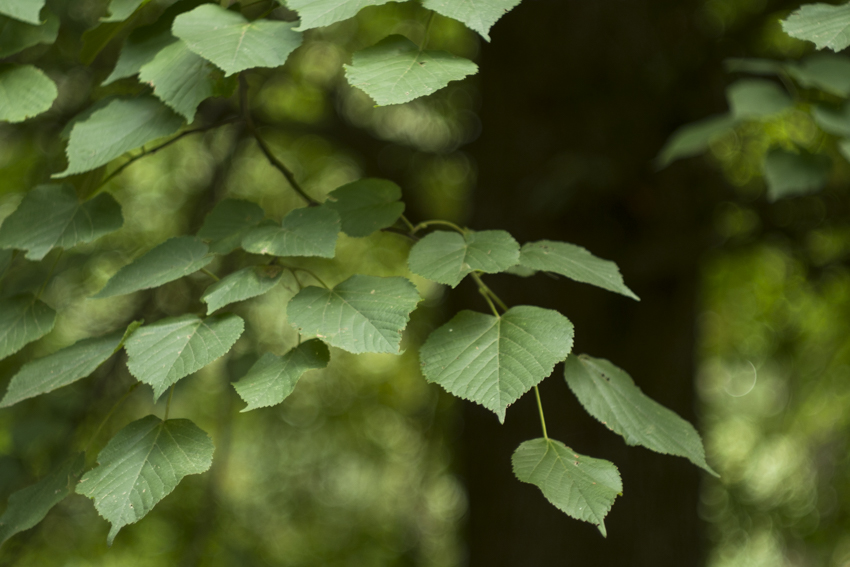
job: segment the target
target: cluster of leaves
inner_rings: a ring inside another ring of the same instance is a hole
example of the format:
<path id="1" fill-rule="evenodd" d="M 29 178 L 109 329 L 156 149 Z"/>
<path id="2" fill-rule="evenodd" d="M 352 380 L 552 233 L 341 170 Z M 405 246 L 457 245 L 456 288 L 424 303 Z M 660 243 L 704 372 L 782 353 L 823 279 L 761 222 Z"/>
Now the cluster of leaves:
<path id="1" fill-rule="evenodd" d="M 266 351 L 233 387 L 250 410 L 281 404 L 306 372 L 326 367 L 335 348 L 354 353 L 401 353 L 402 335 L 421 297 L 408 277 L 357 274 L 331 286 L 290 258 L 334 259 L 340 233 L 359 239 L 382 229 L 413 241 L 407 264 L 414 275 L 453 287 L 469 276 L 491 308 L 491 314 L 463 310 L 429 335 L 419 351 L 423 377 L 494 412 L 503 423 L 509 405 L 534 388 L 551 374 L 558 363 L 565 362 L 565 380 L 588 412 L 631 444 L 684 457 L 707 470 L 701 439 L 691 425 L 645 396 L 625 372 L 605 360 L 572 354 L 574 325 L 560 312 L 529 305 L 509 307 L 483 282 L 483 275 L 506 272 L 525 277 L 539 271 L 554 273 L 636 299 L 614 265 L 571 243 L 547 241 L 520 244 L 504 230 L 474 231 L 438 219 L 413 225 L 403 214 L 402 190 L 390 181 L 366 178 L 338 187 L 321 203 L 306 193 L 254 129 L 245 74 L 254 68 L 279 68 L 302 42 L 303 32 L 352 17 L 361 9 L 387 0 L 289 0 L 298 21 L 278 20 L 291 14 L 272 2 L 261 16 L 249 20 L 244 8 L 195 1 L 112 0 L 101 24 L 90 31 L 83 57 L 92 57 L 119 33 L 125 36 L 115 68 L 104 82 L 126 81 L 136 89 L 133 96 L 102 97 L 67 123 L 67 168 L 52 177 L 94 176 L 96 188 L 85 195 L 72 183 L 43 184 L 30 189 L 0 227 L 0 264 L 4 273 L 25 261 L 41 262 L 50 251 L 75 249 L 123 227 L 121 206 L 108 192 L 110 181 L 132 162 L 193 132 L 218 127 L 225 122 L 188 129 L 202 100 L 238 93 L 238 121 L 250 129 L 261 149 L 306 204 L 273 221 L 255 202 L 225 198 L 217 203 L 196 233 L 167 239 L 118 270 L 92 300 L 154 289 L 202 270 L 215 281 L 200 297 L 208 312 L 166 316 L 152 323 L 133 322 L 109 335 L 89 338 L 25 364 L 13 375 L 0 407 L 48 393 L 86 377 L 107 360 L 124 351 L 129 374 L 152 388 L 154 402 L 180 381 L 227 354 L 246 328 L 243 319 L 222 309 L 267 293 L 286 278 L 299 289 L 286 307 L 286 320 L 298 333 L 298 342 L 281 356 Z M 13 496 L 0 522 L 0 541 L 39 522 L 54 504 L 74 491 L 92 498 L 99 513 L 111 523 L 110 544 L 123 526 L 140 520 L 186 476 L 209 469 L 214 450 L 210 437 L 190 421 L 168 418 L 170 403 L 162 420 L 150 415 L 120 429 L 97 456 L 99 465 L 86 472 L 83 455 L 71 455 L 66 465 Z M 604 518 L 623 486 L 615 464 L 585 456 L 548 437 L 540 404 L 543 437 L 523 443 L 513 455 L 515 476 L 540 488 L 546 498 L 570 516 L 596 524 L 605 535 Z M 473 62 L 392 35 L 353 55 L 346 78 L 381 104 L 399 104 L 433 92 L 476 71 Z M 0 360 L 50 333 L 58 313 L 35 291 L 0 299 Z M 11 63 L 0 71 L 0 120 L 21 121 L 47 110 L 57 95 L 54 83 L 36 65 Z M 2 0 L 4 56 L 56 39 L 57 22 L 43 3 Z M 479 3 L 423 0 L 423 8 L 462 22 L 488 39 L 489 28 L 519 0 L 483 0 Z M 216 258 L 228 257 L 232 270 L 216 275 L 206 269 Z M 166 140 L 148 151 L 138 149 L 165 136 Z M 137 150 L 121 164 L 112 162 Z"/>

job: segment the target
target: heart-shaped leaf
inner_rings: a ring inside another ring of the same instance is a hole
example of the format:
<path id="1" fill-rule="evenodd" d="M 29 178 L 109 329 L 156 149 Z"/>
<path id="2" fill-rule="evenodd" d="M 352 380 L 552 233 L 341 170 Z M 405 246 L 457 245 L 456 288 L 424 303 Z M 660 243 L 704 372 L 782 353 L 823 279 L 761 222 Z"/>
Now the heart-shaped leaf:
<path id="1" fill-rule="evenodd" d="M 404 211 L 405 205 L 401 201 L 401 189 L 394 183 L 388 180 L 367 178 L 350 183 L 338 188 L 329 194 L 324 206 L 334 210 L 340 215 L 342 231 L 353 237 L 365 237 L 378 230 L 392 226 L 399 218 Z"/>
<path id="2" fill-rule="evenodd" d="M 219 254 L 227 254 L 241 246 L 243 237 L 260 223 L 264 219 L 265 213 L 257 204 L 243 200 L 225 199 L 218 203 L 206 217 L 202 226 L 197 234 L 199 238 L 210 241 L 210 251 Z"/>
<path id="3" fill-rule="evenodd" d="M 321 205 L 320 207 L 307 207 L 296 209 L 287 214 L 279 225 L 271 222 L 262 224 L 248 232 L 242 239 L 242 246 L 246 251 L 258 254 L 268 254 L 285 257 L 304 257 L 315 256 L 327 258 L 333 258 L 340 228 L 340 219 L 338 213 Z"/>
<path id="4" fill-rule="evenodd" d="M 499 273 L 516 265 L 519 261 L 520 248 L 515 239 L 506 231 L 498 230 L 488 231 L 468 231 L 462 235 L 456 232 L 440 231 L 433 232 L 415 244 L 410 251 L 408 263 L 412 272 L 432 280 L 455 287 L 465 276 L 473 271 L 479 271 L 487 273 Z"/>
<path id="5" fill-rule="evenodd" d="M 518 5 L 521 0 L 423 0 L 423 6 L 442 15 L 459 21 L 480 34 L 485 40 L 490 41 L 489 30 L 503 15 Z"/>

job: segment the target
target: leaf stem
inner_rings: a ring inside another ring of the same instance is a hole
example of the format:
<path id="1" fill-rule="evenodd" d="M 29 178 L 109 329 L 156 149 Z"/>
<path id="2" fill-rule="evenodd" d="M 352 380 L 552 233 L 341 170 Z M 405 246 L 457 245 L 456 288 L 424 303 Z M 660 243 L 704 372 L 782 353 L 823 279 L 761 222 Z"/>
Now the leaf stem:
<path id="1" fill-rule="evenodd" d="M 303 268 L 299 268 L 288 268 L 293 271 L 300 271 L 306 273 L 312 277 L 325 288 L 329 290 L 331 289 L 326 283 L 313 272 L 307 269 Z"/>
<path id="2" fill-rule="evenodd" d="M 537 403 L 544 437 L 547 441 L 549 439 L 548 436 L 545 421 L 541 398 L 537 384 L 534 388 Z"/>
<path id="3" fill-rule="evenodd" d="M 216 282 L 220 282 L 220 278 L 205 268 L 201 268 L 200 272 L 202 272 L 211 278 Z"/>
<path id="4" fill-rule="evenodd" d="M 174 391 L 176 384 L 173 384 L 170 389 L 169 394 L 166 405 L 163 421 L 167 421 L 169 416 L 170 408 Z"/>
<path id="5" fill-rule="evenodd" d="M 495 305 L 486 292 L 483 288 L 479 287 L 479 292 L 484 298 L 497 318 L 500 318 L 500 315 Z"/>
<path id="6" fill-rule="evenodd" d="M 496 302 L 503 311 L 507 311 L 508 309 L 507 305 L 484 283 L 481 277 L 478 272 L 472 272 L 471 275 L 477 284 L 481 293 Z"/>
<path id="7" fill-rule="evenodd" d="M 410 232 L 411 234 L 415 232 L 415 228 L 411 221 L 404 215 L 400 215 L 400 219 L 406 226 Z"/>
<path id="8" fill-rule="evenodd" d="M 452 229 L 461 234 L 465 234 L 466 231 L 454 223 L 440 219 L 436 220 L 424 221 L 413 227 L 410 234 L 414 234 L 419 231 L 429 226 L 437 225 L 446 226 Z"/>
<path id="9" fill-rule="evenodd" d="M 134 382 L 121 398 L 115 402 L 112 407 L 103 419 L 89 440 L 83 451 L 87 453 L 93 443 L 105 425 L 114 413 L 132 393 L 135 389 L 139 386 L 140 382 Z"/>

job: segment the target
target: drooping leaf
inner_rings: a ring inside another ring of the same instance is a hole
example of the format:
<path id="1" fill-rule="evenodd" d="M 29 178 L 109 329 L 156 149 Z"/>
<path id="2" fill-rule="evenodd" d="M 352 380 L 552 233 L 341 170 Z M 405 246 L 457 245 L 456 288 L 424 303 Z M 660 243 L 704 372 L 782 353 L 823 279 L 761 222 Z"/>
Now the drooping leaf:
<path id="1" fill-rule="evenodd" d="M 828 156 L 821 154 L 795 153 L 779 148 L 774 148 L 766 154 L 763 164 L 763 172 L 768 191 L 767 196 L 770 201 L 817 192 L 823 188 L 828 180 L 831 169 L 831 160 Z"/>
<path id="2" fill-rule="evenodd" d="M 726 114 L 707 118 L 702 120 L 684 125 L 675 131 L 667 141 L 655 160 L 656 166 L 660 169 L 679 159 L 695 156 L 707 150 L 711 141 L 728 132 L 734 127 L 737 121 L 733 116 Z"/>
<path id="3" fill-rule="evenodd" d="M 152 85 L 156 96 L 179 114 L 185 117 L 188 123 L 193 122 L 197 108 L 201 101 L 213 96 L 214 80 L 212 74 L 215 70 L 206 60 L 189 50 L 183 41 L 177 41 L 160 50 L 152 60 L 141 67 L 139 77 L 142 82 Z"/>
<path id="4" fill-rule="evenodd" d="M 617 496 L 622 493 L 622 482 L 616 466 L 612 462 L 581 455 L 557 440 L 539 438 L 522 443 L 512 455 L 513 472 L 519 480 L 537 486 L 548 501 L 573 518 L 595 524 L 603 536 L 607 536 L 604 520 Z"/>
<path id="5" fill-rule="evenodd" d="M 147 33 L 141 34 L 142 29 L 132 32 L 124 43 L 112 73 L 104 80 L 103 85 L 107 85 L 117 80 L 135 75 L 141 70 L 142 66 L 152 61 L 160 51 L 170 45 L 179 41 L 167 30 L 154 34 Z"/>
<path id="6" fill-rule="evenodd" d="M 574 280 L 592 285 L 638 300 L 639 299 L 624 283 L 618 268 L 614 262 L 598 258 L 582 247 L 562 242 L 544 240 L 525 244 L 522 248 L 520 258 L 521 265 L 532 269 L 556 273 Z"/>
<path id="7" fill-rule="evenodd" d="M 208 246 L 196 237 L 182 236 L 167 240 L 120 269 L 93 298 L 103 298 L 126 294 L 145 289 L 153 288 L 193 273 L 208 265 L 215 258 L 209 252 Z"/>
<path id="8" fill-rule="evenodd" d="M 53 43 L 57 38 L 59 26 L 59 18 L 52 12 L 47 10 L 45 23 L 36 25 L 26 23 L 0 15 L 0 57 L 6 57 L 38 44 L 45 43 Z"/>
<path id="9" fill-rule="evenodd" d="M 640 445 L 656 452 L 684 457 L 708 472 L 717 476 L 705 461 L 704 448 L 699 435 L 692 425 L 670 410 L 664 407 L 644 394 L 628 374 L 608 361 L 583 355 L 570 355 L 565 364 L 564 373 L 567 384 L 590 415 L 624 438 L 628 445 Z"/>
<path id="10" fill-rule="evenodd" d="M 462 235 L 456 232 L 435 231 L 416 243 L 411 249 L 408 261 L 409 267 L 412 272 L 437 282 L 456 287 L 465 276 L 474 271 L 481 271 L 487 273 L 497 273 L 507 270 L 519 262 L 519 244 L 508 232 L 500 230 L 469 231 Z"/>
<path id="11" fill-rule="evenodd" d="M 846 4 L 835 6 L 821 3 L 804 5 L 781 22 L 783 30 L 792 37 L 813 42 L 818 49 L 829 48 L 836 52 L 842 50 L 850 45 L 850 5 Z"/>
<path id="12" fill-rule="evenodd" d="M 283 272 L 281 266 L 267 265 L 260 265 L 242 269 L 223 278 L 206 289 L 201 299 L 207 304 L 207 313 L 209 314 L 229 304 L 261 295 L 272 289 L 281 279 Z"/>
<path id="13" fill-rule="evenodd" d="M 71 131 L 69 143 L 66 150 L 68 161 L 68 169 L 52 177 L 62 177 L 95 169 L 126 153 L 156 139 L 173 134 L 182 126 L 183 120 L 169 108 L 152 96 L 142 96 L 134 99 L 114 99 L 105 106 L 92 113 L 87 119 L 76 123 Z"/>
<path id="14" fill-rule="evenodd" d="M 423 6 L 444 16 L 460 21 L 473 30 L 479 33 L 486 41 L 490 42 L 489 31 L 499 18 L 519 4 L 521 0 L 423 0 Z"/>
<path id="15" fill-rule="evenodd" d="M 0 299 L 0 360 L 18 351 L 25 345 L 42 337 L 52 330 L 55 322 L 56 312 L 51 308 L 28 293 L 7 298 Z"/>
<path id="16" fill-rule="evenodd" d="M 249 252 L 259 254 L 267 254 L 286 257 L 304 257 L 315 256 L 333 259 L 341 222 L 337 212 L 322 206 L 298 208 L 288 213 L 279 224 L 271 222 L 262 224 L 248 232 L 242 239 L 242 247 Z"/>
<path id="17" fill-rule="evenodd" d="M 152 386 L 155 400 L 173 384 L 216 360 L 228 352 L 244 330 L 244 320 L 233 314 L 224 314 L 201 319 L 193 315 L 187 314 L 161 320 L 156 323 L 139 328 L 126 342 L 125 346 L 128 356 L 128 369 L 137 379 Z"/>
<path id="18" fill-rule="evenodd" d="M 330 193 L 324 205 L 336 211 L 341 219 L 343 232 L 352 237 L 365 237 L 378 230 L 392 226 L 399 218 L 404 211 L 405 205 L 401 201 L 401 189 L 393 182 L 381 179 L 365 178 L 342 186 Z"/>
<path id="19" fill-rule="evenodd" d="M 301 290 L 288 304 L 287 313 L 290 324 L 303 335 L 318 338 L 328 344 L 356 354 L 366 352 L 398 354 L 402 333 L 408 322 L 410 314 L 421 299 L 414 285 L 404 277 L 378 277 L 355 274 L 330 290 L 311 286 Z"/>
<path id="20" fill-rule="evenodd" d="M 176 18 L 172 28 L 173 34 L 184 41 L 189 49 L 224 70 L 226 76 L 251 68 L 260 67 L 275 68 L 283 65 L 292 51 L 299 47 L 302 41 L 302 34 L 292 29 L 295 24 L 264 19 L 249 21 L 240 14 L 212 4 L 204 4 Z"/>
<path id="21" fill-rule="evenodd" d="M 41 23 L 40 16 L 40 12 L 45 4 L 45 0 L 0 0 L 0 14 L 34 25 L 38 25 Z"/>
<path id="22" fill-rule="evenodd" d="M 784 89 L 772 81 L 761 79 L 742 79 L 727 87 L 726 94 L 732 116 L 738 119 L 753 119 L 773 115 L 793 107 L 793 101 Z"/>
<path id="23" fill-rule="evenodd" d="M 280 357 L 268 352 L 256 362 L 242 379 L 235 383 L 234 387 L 240 396 L 248 405 L 243 412 L 279 404 L 291 394 L 301 376 L 309 370 L 325 368 L 329 361 L 328 347 L 317 338 L 305 342 Z"/>
<path id="24" fill-rule="evenodd" d="M 56 85 L 43 71 L 32 65 L 0 65 L 0 120 L 14 123 L 19 122 L 48 111 L 59 94 Z"/>
<path id="25" fill-rule="evenodd" d="M 6 394 L 0 403 L 0 407 L 7 407 L 26 399 L 49 392 L 70 384 L 89 375 L 113 354 L 121 343 L 125 331 L 121 331 L 107 335 L 83 340 L 49 355 L 26 363 L 11 380 Z"/>
<path id="26" fill-rule="evenodd" d="M 160 501 L 171 492 L 186 475 L 204 473 L 211 466 L 214 447 L 208 435 L 188 419 L 175 419 L 162 421 L 155 416 L 149 415 L 126 426 L 115 435 L 98 455 L 98 466 L 83 475 L 76 489 L 78 493 L 93 499 L 99 514 L 112 524 L 107 540 L 110 546 L 121 527 L 139 521 Z"/>
<path id="27" fill-rule="evenodd" d="M 476 402 L 496 413 L 500 421 L 504 422 L 506 408 L 549 375 L 555 365 L 566 358 L 572 347 L 574 330 L 571 322 L 558 312 L 533 306 L 519 306 L 512 308 L 500 317 L 462 310 L 447 323 L 430 334 L 420 351 L 422 370 L 426 380 L 439 384 L 453 395 Z"/>
<path id="28" fill-rule="evenodd" d="M 817 124 L 825 131 L 834 135 L 844 137 L 850 136 L 850 104 L 845 104 L 838 108 L 834 108 L 821 105 L 815 105 L 812 109 L 811 114 Z"/>
<path id="29" fill-rule="evenodd" d="M 140 7 L 151 1 L 149 0 L 111 0 L 108 9 L 109 15 L 101 19 L 101 21 L 108 22 L 119 22 L 127 19 Z"/>
<path id="30" fill-rule="evenodd" d="M 286 3 L 289 8 L 298 12 L 301 19 L 301 25 L 297 30 L 302 31 L 318 27 L 326 26 L 353 17 L 362 9 L 369 6 L 377 6 L 400 0 L 288 0 Z"/>
<path id="31" fill-rule="evenodd" d="M 79 202 L 73 187 L 69 185 L 41 185 L 28 192 L 17 209 L 0 226 L 0 248 L 16 248 L 28 251 L 26 257 L 37 262 L 53 249 L 59 247 L 68 249 L 78 244 L 90 242 L 104 235 L 118 230 L 124 224 L 120 206 L 110 194 L 102 193 L 87 201 Z"/>
<path id="32" fill-rule="evenodd" d="M 803 59 L 798 63 L 786 63 L 785 68 L 789 74 L 801 85 L 808 88 L 816 88 L 835 95 L 843 97 L 850 96 L 850 57 L 829 53 L 817 53 Z"/>
<path id="33" fill-rule="evenodd" d="M 55 505 L 74 492 L 74 488 L 83 471 L 85 464 L 84 453 L 79 453 L 36 483 L 13 493 L 9 498 L 8 506 L 0 518 L 0 545 L 14 535 L 33 527 L 43 520 L 46 515 Z"/>
<path id="34" fill-rule="evenodd" d="M 447 86 L 449 82 L 459 80 L 478 71 L 478 67 L 473 62 L 442 51 L 421 51 L 419 47 L 403 36 L 394 35 L 386 38 L 370 48 L 354 53 L 351 65 L 345 65 L 346 77 L 351 85 L 364 91 L 379 105 L 401 104 L 432 93 Z"/>
<path id="35" fill-rule="evenodd" d="M 244 200 L 226 199 L 218 203 L 206 217 L 202 226 L 196 235 L 200 238 L 210 241 L 210 251 L 219 254 L 227 254 L 240 247 L 243 237 L 260 223 L 264 219 L 265 213 L 258 205 Z"/>

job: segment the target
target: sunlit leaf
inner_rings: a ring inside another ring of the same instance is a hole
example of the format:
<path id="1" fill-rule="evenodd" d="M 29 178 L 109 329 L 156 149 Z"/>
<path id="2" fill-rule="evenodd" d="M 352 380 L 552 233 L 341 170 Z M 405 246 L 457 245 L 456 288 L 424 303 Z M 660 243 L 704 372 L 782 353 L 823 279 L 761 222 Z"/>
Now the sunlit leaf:
<path id="1" fill-rule="evenodd" d="M 519 4 L 521 0 L 423 0 L 423 6 L 447 17 L 460 21 L 473 30 L 479 33 L 485 40 L 490 41 L 489 31 L 499 18 Z"/>
<path id="2" fill-rule="evenodd" d="M 628 445 L 640 445 L 656 452 L 684 457 L 710 473 L 716 475 L 706 462 L 702 440 L 693 426 L 675 413 L 656 402 L 644 394 L 628 374 L 608 361 L 583 355 L 579 356 L 571 355 L 566 361 L 564 371 L 566 382 L 588 413 L 625 439 Z"/>
<path id="3" fill-rule="evenodd" d="M 160 50 L 152 60 L 141 67 L 139 74 L 140 81 L 152 85 L 156 96 L 190 123 L 194 120 L 197 108 L 201 101 L 212 96 L 214 88 L 213 68 L 206 60 L 189 50 L 182 41 L 177 41 Z"/>
<path id="4" fill-rule="evenodd" d="M 281 267 L 270 265 L 259 265 L 239 270 L 223 278 L 206 289 L 201 299 L 207 304 L 207 314 L 211 313 L 229 304 L 261 295 L 272 289 L 281 279 L 283 272 Z"/>
<path id="5" fill-rule="evenodd" d="M 423 375 L 428 381 L 436 382 L 453 395 L 476 402 L 496 413 L 500 421 L 504 422 L 506 408 L 549 375 L 557 363 L 565 359 L 572 349 L 574 327 L 567 318 L 555 311 L 532 306 L 519 306 L 512 308 L 500 317 L 462 310 L 446 324 L 432 332 L 420 350 Z"/>
<path id="6" fill-rule="evenodd" d="M 44 43 L 53 43 L 57 38 L 59 26 L 59 18 L 52 12 L 47 10 L 45 23 L 36 25 L 26 23 L 0 15 L 0 57 L 5 57 L 19 52 L 32 46 Z"/>
<path id="7" fill-rule="evenodd" d="M 793 107 L 793 101 L 784 89 L 772 81 L 761 79 L 742 79 L 734 83 L 727 88 L 726 93 L 732 116 L 738 119 L 748 119 L 759 118 L 776 114 Z"/>
<path id="8" fill-rule="evenodd" d="M 822 189 L 828 180 L 832 164 L 831 159 L 823 154 L 795 153 L 779 148 L 775 148 L 766 153 L 763 165 L 763 171 L 768 190 L 766 195 L 771 202 L 778 199 L 814 193 Z"/>
<path id="9" fill-rule="evenodd" d="M 392 226 L 399 218 L 404 211 L 405 205 L 400 200 L 402 195 L 401 190 L 395 183 L 382 179 L 365 178 L 342 186 L 330 193 L 324 205 L 336 211 L 341 219 L 343 232 L 350 236 L 357 237 L 365 237 L 378 230 Z"/>
<path id="10" fill-rule="evenodd" d="M 285 216 L 280 224 L 271 222 L 262 224 L 249 232 L 242 238 L 242 246 L 247 252 L 287 257 L 305 257 L 314 256 L 328 258 L 333 258 L 340 228 L 340 217 L 334 210 L 321 207 L 306 207 L 293 210 Z"/>
<path id="11" fill-rule="evenodd" d="M 736 118 L 730 115 L 725 114 L 707 118 L 696 122 L 686 124 L 675 131 L 667 141 L 659 153 L 655 161 L 657 167 L 662 168 L 677 160 L 701 154 L 707 150 L 711 141 L 731 130 L 737 122 Z"/>
<path id="12" fill-rule="evenodd" d="M 25 254 L 28 259 L 38 261 L 54 248 L 60 247 L 67 249 L 79 244 L 93 241 L 104 235 L 118 230 L 124 224 L 120 206 L 110 194 L 102 193 L 87 201 L 79 202 L 73 187 L 69 185 L 41 185 L 28 192 L 17 209 L 0 226 L 0 248 L 15 248 L 29 251 Z"/>
<path id="13" fill-rule="evenodd" d="M 40 114 L 50 109 L 58 94 L 57 86 L 43 71 L 32 65 L 0 65 L 0 120 L 15 123 Z"/>
<path id="14" fill-rule="evenodd" d="M 206 217 L 202 226 L 196 235 L 200 238 L 210 241 L 210 250 L 215 253 L 226 254 L 240 247 L 243 237 L 260 223 L 264 218 L 265 214 L 262 208 L 255 204 L 244 200 L 226 199 L 218 203 Z"/>
<path id="15" fill-rule="evenodd" d="M 31 24 L 36 25 L 41 24 L 40 13 L 45 4 L 45 0 L 0 0 L 0 14 Z"/>
<path id="16" fill-rule="evenodd" d="M 178 483 L 187 475 L 204 473 L 211 466 L 214 446 L 208 435 L 187 419 L 176 419 L 163 421 L 151 415 L 127 425 L 115 435 L 98 455 L 98 466 L 85 474 L 77 485 L 76 492 L 92 499 L 99 514 L 112 524 L 107 540 L 109 546 L 123 526 L 136 522 L 145 516 L 157 503 L 174 490 Z"/>
<path id="17" fill-rule="evenodd" d="M 31 295 L 25 294 L 2 299 L 0 299 L 0 360 L 14 353 L 27 344 L 40 338 L 52 330 L 55 322 L 56 312 L 51 308 Z"/>
<path id="18" fill-rule="evenodd" d="M 408 263 L 412 272 L 434 281 L 456 287 L 467 274 L 476 271 L 488 273 L 497 273 L 507 270 L 519 262 L 519 245 L 509 233 L 499 230 L 489 231 L 468 231 L 462 235 L 456 232 L 436 231 L 428 235 L 414 245 L 410 252 Z"/>
<path id="19" fill-rule="evenodd" d="M 155 400 L 173 384 L 216 360 L 228 352 L 244 331 L 244 321 L 234 314 L 224 314 L 201 319 L 193 315 L 187 314 L 161 320 L 156 323 L 138 328 L 126 342 L 125 346 L 128 356 L 128 367 L 132 375 L 141 381 L 152 386 Z"/>
<path id="20" fill-rule="evenodd" d="M 278 404 L 291 394 L 301 376 L 309 370 L 325 368 L 330 358 L 328 347 L 317 338 L 305 342 L 279 357 L 271 353 L 266 353 L 255 363 L 244 377 L 233 385 L 240 396 L 248 405 L 242 412 Z"/>
<path id="21" fill-rule="evenodd" d="M 805 4 L 781 22 L 783 30 L 792 37 L 813 42 L 818 49 L 829 48 L 836 52 L 842 50 L 850 45 L 850 5 L 845 3 L 837 6 L 819 3 L 817 4 Z"/>
<path id="22" fill-rule="evenodd" d="M 401 104 L 432 93 L 447 86 L 449 82 L 461 79 L 477 72 L 478 68 L 473 62 L 442 51 L 421 51 L 419 47 L 403 36 L 393 35 L 384 39 L 374 46 L 354 53 L 351 65 L 345 65 L 346 77 L 351 85 L 364 91 L 379 105 Z"/>
<path id="23" fill-rule="evenodd" d="M 421 299 L 414 285 L 403 277 L 378 277 L 362 275 L 354 275 L 330 290 L 311 286 L 300 291 L 288 304 L 287 313 L 290 324 L 298 329 L 301 335 L 318 338 L 330 345 L 355 353 L 369 352 L 398 354 L 402 333 L 408 322 L 410 314 Z"/>
<path id="24" fill-rule="evenodd" d="M 617 496 L 623 492 L 622 482 L 616 466 L 611 462 L 578 454 L 561 442 L 550 439 L 539 438 L 522 443 L 512 455 L 513 472 L 519 480 L 537 486 L 548 501 L 571 517 L 597 525 L 602 535 L 607 536 L 604 520 Z"/>
<path id="25" fill-rule="evenodd" d="M 299 31 L 325 26 L 353 17 L 363 8 L 370 6 L 378 6 L 393 1 L 403 1 L 401 0 L 287 0 L 286 4 L 289 8 L 298 12 L 301 20 Z"/>

